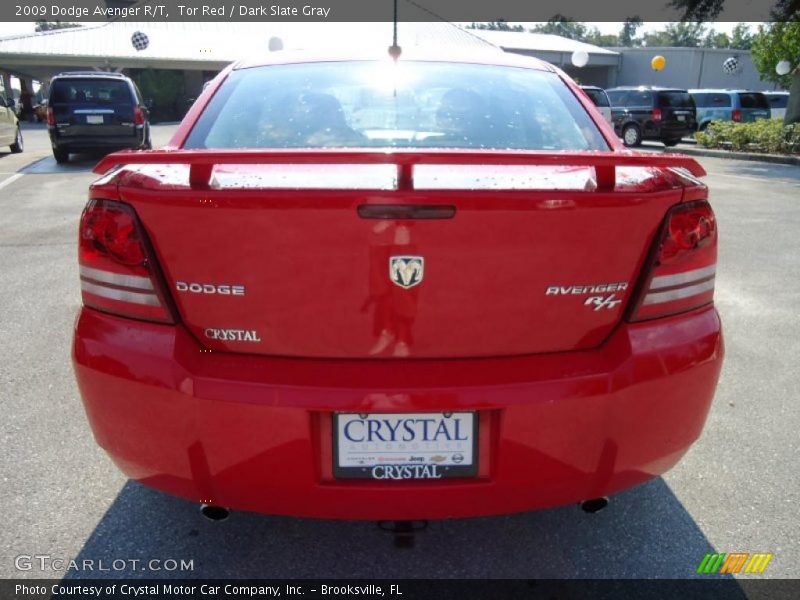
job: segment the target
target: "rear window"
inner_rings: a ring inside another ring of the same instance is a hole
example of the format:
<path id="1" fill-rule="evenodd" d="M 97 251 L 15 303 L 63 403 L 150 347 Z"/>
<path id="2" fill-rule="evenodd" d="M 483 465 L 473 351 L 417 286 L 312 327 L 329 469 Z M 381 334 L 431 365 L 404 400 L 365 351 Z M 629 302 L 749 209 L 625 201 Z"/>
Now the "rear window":
<path id="1" fill-rule="evenodd" d="M 69 103 L 132 104 L 130 91 L 126 82 L 117 80 L 87 79 L 59 79 L 52 83 L 50 94 L 50 104 Z"/>
<path id="2" fill-rule="evenodd" d="M 767 95 L 768 100 L 772 108 L 786 108 L 788 104 L 788 95 L 780 94 L 774 95 Z"/>
<path id="3" fill-rule="evenodd" d="M 550 150 L 586 150 L 609 148 L 587 113 L 561 79 L 554 73 L 512 67 L 424 62 L 402 62 L 396 65 L 383 62 L 360 61 L 354 62 L 299 64 L 259 67 L 233 71 L 201 115 L 185 143 L 185 148 L 433 147 Z"/>
<path id="4" fill-rule="evenodd" d="M 696 106 L 702 108 L 728 108 L 732 106 L 731 98 L 729 94 L 725 93 L 715 93 L 699 93 L 691 94 Z"/>
<path id="5" fill-rule="evenodd" d="M 746 109 L 769 109 L 770 105 L 765 96 L 761 93 L 740 93 L 739 95 L 741 108 Z"/>
<path id="6" fill-rule="evenodd" d="M 607 91 L 607 95 L 612 106 L 625 106 L 626 96 L 626 92 L 622 91 Z"/>
<path id="7" fill-rule="evenodd" d="M 624 105 L 630 107 L 648 107 L 652 106 L 652 94 L 650 91 L 638 90 L 632 90 L 627 92 L 624 101 Z"/>
<path id="8" fill-rule="evenodd" d="M 584 89 L 585 92 L 595 105 L 599 107 L 609 107 L 609 101 L 604 91 L 600 90 L 590 89 Z"/>
<path id="9" fill-rule="evenodd" d="M 691 96 L 688 92 L 674 91 L 668 92 L 659 92 L 658 96 L 659 100 L 659 107 L 664 108 L 694 108 L 695 106 Z"/>

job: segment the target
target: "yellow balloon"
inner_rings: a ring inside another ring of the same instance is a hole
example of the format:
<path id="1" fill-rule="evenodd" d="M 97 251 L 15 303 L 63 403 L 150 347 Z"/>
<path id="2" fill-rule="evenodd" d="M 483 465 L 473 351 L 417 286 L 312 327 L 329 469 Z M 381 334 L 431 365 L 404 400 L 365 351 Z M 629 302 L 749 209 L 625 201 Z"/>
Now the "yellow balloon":
<path id="1" fill-rule="evenodd" d="M 651 66 L 653 70 L 658 71 L 663 70 L 666 64 L 666 59 L 660 55 L 656 55 L 651 61 Z"/>

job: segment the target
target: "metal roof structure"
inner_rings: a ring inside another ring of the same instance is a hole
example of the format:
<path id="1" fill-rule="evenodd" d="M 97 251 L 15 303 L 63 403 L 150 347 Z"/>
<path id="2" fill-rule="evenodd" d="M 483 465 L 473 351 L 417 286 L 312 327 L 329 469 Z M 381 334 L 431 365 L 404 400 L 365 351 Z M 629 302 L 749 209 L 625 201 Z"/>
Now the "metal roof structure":
<path id="1" fill-rule="evenodd" d="M 578 51 L 584 51 L 590 55 L 618 56 L 618 52 L 590 44 L 555 35 L 548 34 L 508 31 L 478 30 L 469 30 L 473 33 L 485 40 L 508 51 L 550 52 L 567 53 Z"/>
<path id="2" fill-rule="evenodd" d="M 0 66 L 11 73 L 43 80 L 60 71 L 78 68 L 94 68 L 110 70 L 126 68 L 157 68 L 203 70 L 219 70 L 234 60 L 268 53 L 270 39 L 277 37 L 282 40 L 284 48 L 320 51 L 369 46 L 388 48 L 392 40 L 392 23 L 255 23 L 131 22 L 113 21 L 101 24 L 0 38 Z M 497 46 L 471 32 L 447 22 L 400 23 L 398 41 L 401 46 L 418 48 L 444 46 L 469 50 L 498 50 Z M 131 39 L 137 31 L 146 34 L 150 44 L 143 50 L 134 49 Z"/>

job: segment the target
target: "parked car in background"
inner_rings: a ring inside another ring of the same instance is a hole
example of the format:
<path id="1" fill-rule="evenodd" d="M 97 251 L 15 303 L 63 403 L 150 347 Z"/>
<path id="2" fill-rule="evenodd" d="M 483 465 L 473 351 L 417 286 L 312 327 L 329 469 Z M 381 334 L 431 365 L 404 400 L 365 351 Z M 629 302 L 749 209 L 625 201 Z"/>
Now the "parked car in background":
<path id="1" fill-rule="evenodd" d="M 643 140 L 659 141 L 668 146 L 674 146 L 684 137 L 692 134 L 696 129 L 696 111 L 694 103 L 687 90 L 644 86 L 637 87 L 618 87 L 606 90 L 611 103 L 613 123 L 615 130 L 626 146 L 633 147 L 640 145 Z"/>
<path id="2" fill-rule="evenodd" d="M 12 153 L 21 153 L 23 150 L 23 140 L 19 121 L 15 111 L 16 104 L 12 97 L 7 95 L 0 89 L 0 146 L 8 146 Z"/>
<path id="3" fill-rule="evenodd" d="M 770 104 L 771 118 L 776 119 L 784 119 L 785 116 L 789 98 L 789 92 L 783 91 L 776 91 L 774 92 L 764 92 L 764 94 Z"/>
<path id="4" fill-rule="evenodd" d="M 149 115 L 137 87 L 131 79 L 121 74 L 108 72 L 74 72 L 58 74 L 51 81 L 48 101 L 47 116 L 48 128 L 53 154 L 58 163 L 68 162 L 70 153 L 97 149 L 112 150 L 127 148 L 151 148 Z"/>
<path id="5" fill-rule="evenodd" d="M 713 121 L 751 122 L 760 119 L 771 118 L 770 105 L 764 93 L 743 90 L 707 89 L 690 89 L 689 92 L 694 100 L 697 111 L 698 129 L 702 131 Z"/>
<path id="6" fill-rule="evenodd" d="M 36 121 L 41 123 L 46 122 L 47 118 L 47 100 L 43 99 L 42 101 L 34 105 L 33 109 Z"/>
<path id="7" fill-rule="evenodd" d="M 478 56 L 405 50 L 387 77 L 388 58 L 382 47 L 337 57 L 279 53 L 229 66 L 204 90 L 163 151 L 113 153 L 99 162 L 79 229 L 78 254 L 82 308 L 74 329 L 73 359 L 77 381 L 96 440 L 130 478 L 205 505 L 204 514 L 220 518 L 229 508 L 298 516 L 399 520 L 461 517 L 514 512 L 587 500 L 585 511 L 603 507 L 606 495 L 657 477 L 674 465 L 702 433 L 723 359 L 721 323 L 713 304 L 718 232 L 701 166 L 689 156 L 627 152 L 579 87 L 543 60 L 497 51 Z"/>
<path id="8" fill-rule="evenodd" d="M 608 96 L 603 88 L 595 86 L 580 86 L 583 90 L 592 101 L 607 121 L 613 125 L 611 106 Z"/>

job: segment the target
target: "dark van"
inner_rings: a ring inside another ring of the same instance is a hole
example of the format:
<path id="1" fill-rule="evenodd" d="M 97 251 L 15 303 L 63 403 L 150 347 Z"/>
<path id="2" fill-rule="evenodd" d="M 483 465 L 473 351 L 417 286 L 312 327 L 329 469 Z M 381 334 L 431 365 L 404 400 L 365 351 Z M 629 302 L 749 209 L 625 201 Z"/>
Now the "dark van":
<path id="1" fill-rule="evenodd" d="M 674 146 L 685 136 L 691 135 L 696 129 L 696 110 L 694 102 L 687 90 L 640 86 L 642 87 L 617 87 L 606 91 L 612 106 L 612 116 L 616 133 L 621 137 L 625 145 L 631 147 L 640 145 L 643 140 L 659 141 L 668 146 Z"/>
<path id="2" fill-rule="evenodd" d="M 139 91 L 131 79 L 121 74 L 106 72 L 75 72 L 58 74 L 51 81 L 48 100 L 47 119 L 49 135 L 54 156 L 58 163 L 68 162 L 70 153 L 101 149 L 110 151 L 126 148 L 136 148 L 143 149 L 151 147 L 149 116 Z"/>

